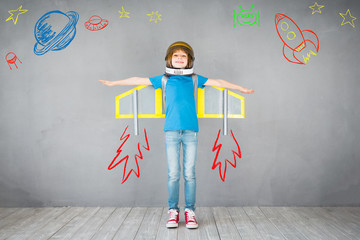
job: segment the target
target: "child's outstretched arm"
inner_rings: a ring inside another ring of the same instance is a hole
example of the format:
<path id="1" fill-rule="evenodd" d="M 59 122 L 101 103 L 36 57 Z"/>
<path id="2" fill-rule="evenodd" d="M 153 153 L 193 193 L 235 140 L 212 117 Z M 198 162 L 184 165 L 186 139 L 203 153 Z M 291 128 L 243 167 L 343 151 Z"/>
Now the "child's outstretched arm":
<path id="1" fill-rule="evenodd" d="M 240 92 L 249 94 L 254 93 L 254 90 L 252 89 L 248 89 L 241 86 L 227 81 L 222 79 L 211 79 L 209 78 L 204 85 L 209 86 L 222 87 L 220 88 L 232 89 L 240 91 Z"/>
<path id="2" fill-rule="evenodd" d="M 108 86 L 128 85 L 152 85 L 151 80 L 150 82 L 149 78 L 132 77 L 122 80 L 112 81 L 102 80 L 98 80 L 102 83 Z"/>

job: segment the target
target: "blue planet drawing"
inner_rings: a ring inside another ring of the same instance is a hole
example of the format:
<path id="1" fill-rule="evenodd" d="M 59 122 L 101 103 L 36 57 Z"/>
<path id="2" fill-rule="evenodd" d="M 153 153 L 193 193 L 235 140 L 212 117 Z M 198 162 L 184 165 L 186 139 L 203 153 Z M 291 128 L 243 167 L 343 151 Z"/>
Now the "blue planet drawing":
<path id="1" fill-rule="evenodd" d="M 50 51 L 58 51 L 63 49 L 67 47 L 74 38 L 76 34 L 76 25 L 80 16 L 77 12 L 71 11 L 64 13 L 60 11 L 56 10 L 47 13 L 42 16 L 36 23 L 34 31 L 35 38 L 37 42 L 34 47 L 34 53 L 37 55 L 42 55 Z"/>

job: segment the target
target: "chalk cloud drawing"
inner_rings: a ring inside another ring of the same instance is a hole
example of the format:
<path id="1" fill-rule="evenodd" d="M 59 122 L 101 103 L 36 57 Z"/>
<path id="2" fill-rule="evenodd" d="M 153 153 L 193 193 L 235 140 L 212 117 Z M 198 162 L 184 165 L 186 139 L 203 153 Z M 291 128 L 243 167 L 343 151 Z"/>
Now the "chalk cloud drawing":
<path id="1" fill-rule="evenodd" d="M 84 23 L 86 29 L 90 30 L 91 31 L 98 31 L 105 28 L 109 23 L 109 21 L 105 19 L 102 19 L 100 16 L 94 15 L 88 21 Z"/>
<path id="2" fill-rule="evenodd" d="M 251 10 L 243 10 L 242 6 L 240 4 L 239 7 L 242 10 L 238 13 L 236 13 L 236 10 L 233 10 L 234 16 L 233 20 L 233 24 L 234 28 L 237 24 L 244 26 L 251 26 L 255 24 L 256 23 L 260 28 L 260 10 L 256 13 L 251 9 L 255 6 L 253 4 L 250 9 Z"/>
<path id="3" fill-rule="evenodd" d="M 151 14 L 148 14 L 146 15 L 151 17 L 149 21 L 152 22 L 150 21 L 155 21 L 153 22 L 157 23 L 157 21 L 162 21 L 161 17 L 162 15 L 157 12 L 159 11 L 153 12 L 153 10 Z"/>
<path id="4" fill-rule="evenodd" d="M 123 5 L 122 7 L 122 11 L 117 11 L 121 14 L 120 17 L 121 18 L 125 17 L 126 18 L 130 18 L 129 14 L 130 13 L 125 11 Z"/>
<path id="5" fill-rule="evenodd" d="M 35 38 L 37 42 L 34 47 L 34 53 L 37 55 L 42 55 L 50 51 L 58 51 L 63 49 L 67 47 L 74 38 L 76 34 L 76 25 L 78 21 L 79 15 L 77 12 L 71 11 L 64 13 L 60 11 L 56 10 L 47 13 L 42 16 L 36 23 L 34 31 Z"/>
<path id="6" fill-rule="evenodd" d="M 346 14 L 342 13 L 338 13 L 343 17 L 343 20 L 341 24 L 341 26 L 345 25 L 346 24 L 350 24 L 354 29 L 355 27 L 354 20 L 358 19 L 354 17 L 351 14 L 349 8 L 346 12 Z"/>
<path id="7" fill-rule="evenodd" d="M 299 64 L 305 64 L 308 62 L 312 55 L 316 56 L 319 50 L 319 40 L 317 36 L 313 31 L 309 30 L 301 30 L 298 26 L 292 19 L 285 15 L 278 12 L 275 16 L 275 26 L 278 34 L 283 43 L 283 55 L 289 62 Z"/>
<path id="8" fill-rule="evenodd" d="M 316 1 L 315 4 L 311 6 L 308 7 L 311 9 L 312 9 L 312 14 L 316 13 L 317 12 L 321 14 L 321 8 L 325 7 L 322 5 L 318 5 L 318 4 Z"/>
<path id="9" fill-rule="evenodd" d="M 22 8 L 22 4 L 18 9 L 14 10 L 9 10 L 8 12 L 12 15 L 5 20 L 8 21 L 13 20 L 14 25 L 16 25 L 16 24 L 18 20 L 19 15 L 26 13 L 29 10 L 23 9 Z M 14 17 L 15 13 L 16 15 L 15 20 Z"/>
<path id="10" fill-rule="evenodd" d="M 5 59 L 7 62 L 10 68 L 11 71 L 12 69 L 10 65 L 10 64 L 14 64 L 16 68 L 18 68 L 16 64 L 17 59 L 20 63 L 22 63 L 15 54 L 16 53 L 10 52 L 6 55 Z"/>
<path id="11" fill-rule="evenodd" d="M 212 167 L 212 170 L 215 170 L 218 166 L 220 179 L 224 182 L 225 182 L 226 173 L 227 169 L 227 164 L 229 163 L 232 167 L 236 168 L 237 162 L 236 158 L 241 158 L 241 152 L 240 147 L 234 135 L 232 130 L 231 129 L 231 134 L 233 139 L 236 144 L 237 148 L 236 151 L 232 150 L 233 158 L 233 160 L 223 159 L 225 160 L 219 159 L 218 158 L 219 154 L 223 145 L 218 143 L 219 138 L 221 130 L 219 129 L 214 145 L 212 149 L 212 152 L 216 151 L 216 153 Z"/>
<path id="12" fill-rule="evenodd" d="M 128 126 L 127 126 L 124 131 L 120 138 L 121 144 L 117 151 L 117 154 L 112 161 L 108 167 L 108 170 L 111 170 L 117 166 L 121 163 L 124 162 L 122 184 L 127 181 L 129 177 L 132 172 L 139 178 L 140 176 L 139 159 L 143 160 L 143 156 L 139 141 L 137 144 L 138 153 L 133 158 L 128 155 L 126 155 L 119 160 L 117 160 L 117 159 L 123 151 L 123 147 L 130 137 L 130 134 L 126 134 L 126 132 L 128 128 Z M 146 146 L 142 145 L 142 148 L 146 150 L 146 151 L 150 151 L 150 149 L 148 141 L 146 129 L 144 129 L 144 137 L 146 142 Z M 128 165 L 130 165 L 133 160 L 135 161 L 136 167 L 134 168 L 127 169 Z"/>

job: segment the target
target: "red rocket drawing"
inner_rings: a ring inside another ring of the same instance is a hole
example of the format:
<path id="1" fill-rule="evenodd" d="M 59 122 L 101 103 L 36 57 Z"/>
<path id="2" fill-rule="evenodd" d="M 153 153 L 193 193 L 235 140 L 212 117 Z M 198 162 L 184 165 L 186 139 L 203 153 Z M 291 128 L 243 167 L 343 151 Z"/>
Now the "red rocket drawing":
<path id="1" fill-rule="evenodd" d="M 283 49 L 283 54 L 286 59 L 290 62 L 298 64 L 306 64 L 312 55 L 317 55 L 319 48 L 319 40 L 317 36 L 313 31 L 309 30 L 301 30 L 299 27 L 292 19 L 285 15 L 278 12 L 275 16 L 275 26 L 278 34 L 280 38 L 284 44 Z"/>

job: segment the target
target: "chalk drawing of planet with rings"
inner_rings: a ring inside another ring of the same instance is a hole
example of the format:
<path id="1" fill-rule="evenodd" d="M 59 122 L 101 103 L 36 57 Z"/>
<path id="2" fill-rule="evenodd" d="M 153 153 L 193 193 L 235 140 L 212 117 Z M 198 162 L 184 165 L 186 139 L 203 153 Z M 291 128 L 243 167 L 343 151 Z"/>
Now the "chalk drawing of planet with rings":
<path id="1" fill-rule="evenodd" d="M 42 55 L 50 51 L 58 51 L 63 49 L 67 47 L 74 38 L 76 34 L 76 25 L 80 16 L 77 12 L 71 11 L 64 13 L 60 11 L 56 10 L 47 13 L 42 16 L 36 23 L 34 31 L 35 38 L 37 42 L 34 47 L 34 53 L 37 55 Z"/>

